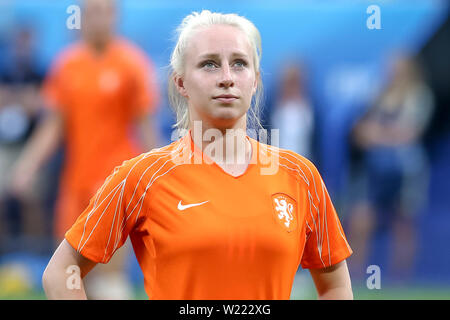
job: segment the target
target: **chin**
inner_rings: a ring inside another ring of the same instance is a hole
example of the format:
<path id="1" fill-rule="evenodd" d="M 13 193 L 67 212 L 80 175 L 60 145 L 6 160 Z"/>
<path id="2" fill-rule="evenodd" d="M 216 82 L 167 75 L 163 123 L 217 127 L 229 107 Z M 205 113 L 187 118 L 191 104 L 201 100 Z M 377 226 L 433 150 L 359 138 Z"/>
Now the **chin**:
<path id="1" fill-rule="evenodd" d="M 243 117 L 245 117 L 245 113 L 237 112 L 236 111 L 238 110 L 227 110 L 227 112 L 221 112 L 215 113 L 211 120 L 215 127 L 221 129 L 230 128 L 234 127 L 239 120 Z"/>
<path id="2" fill-rule="evenodd" d="M 212 106 L 210 105 L 204 108 L 196 109 L 192 109 L 193 113 L 194 119 L 200 120 L 207 123 L 209 127 L 213 127 L 219 129 L 233 128 L 243 118 L 245 118 L 247 109 L 244 108 L 240 105 L 225 105 L 223 104 L 219 105 L 217 104 Z"/>

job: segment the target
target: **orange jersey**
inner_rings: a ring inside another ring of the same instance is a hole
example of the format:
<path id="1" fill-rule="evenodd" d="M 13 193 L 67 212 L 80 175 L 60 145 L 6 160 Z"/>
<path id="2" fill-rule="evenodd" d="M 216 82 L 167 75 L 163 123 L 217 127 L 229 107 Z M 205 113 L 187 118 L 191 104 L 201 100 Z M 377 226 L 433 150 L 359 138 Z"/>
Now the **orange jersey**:
<path id="1" fill-rule="evenodd" d="M 248 137 L 252 146 L 252 160 L 244 174 L 237 177 L 230 176 L 216 164 L 196 161 L 204 156 L 192 141 L 191 134 L 165 147 L 156 149 L 125 162 L 113 172 L 91 200 L 90 204 L 66 234 L 66 240 L 82 255 L 96 262 L 107 263 L 116 250 L 130 237 L 138 261 L 143 272 L 146 291 L 150 299 L 289 299 L 295 274 L 300 264 L 304 268 L 325 268 L 346 259 L 352 252 L 321 177 L 313 164 L 294 152 L 266 146 Z M 277 154 L 278 170 L 269 174 L 262 174 L 267 159 Z"/>
<path id="2" fill-rule="evenodd" d="M 125 40 L 115 39 L 110 43 L 102 54 L 98 55 L 87 44 L 80 42 L 63 51 L 53 65 L 44 83 L 43 92 L 47 106 L 60 112 L 64 119 L 65 164 L 62 175 L 61 189 L 57 204 L 57 220 L 56 227 L 58 236 L 62 237 L 88 203 L 90 199 L 114 167 L 142 152 L 133 143 L 131 137 L 131 129 L 137 118 L 155 110 L 158 98 L 158 93 L 151 63 L 141 51 Z"/>

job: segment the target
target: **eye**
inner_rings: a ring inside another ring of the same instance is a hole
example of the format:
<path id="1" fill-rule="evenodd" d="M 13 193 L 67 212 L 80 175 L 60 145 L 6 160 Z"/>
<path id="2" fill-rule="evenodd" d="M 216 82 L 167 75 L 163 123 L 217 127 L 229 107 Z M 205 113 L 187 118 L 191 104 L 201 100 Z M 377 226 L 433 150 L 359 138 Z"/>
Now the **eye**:
<path id="1" fill-rule="evenodd" d="M 241 69 L 245 68 L 248 64 L 245 60 L 239 59 L 237 60 L 233 63 L 233 67 L 238 68 L 236 69 Z"/>
<path id="2" fill-rule="evenodd" d="M 207 69 L 208 70 L 212 70 L 218 67 L 216 63 L 215 62 L 211 60 L 206 60 L 208 61 L 205 61 L 200 64 L 201 68 Z"/>

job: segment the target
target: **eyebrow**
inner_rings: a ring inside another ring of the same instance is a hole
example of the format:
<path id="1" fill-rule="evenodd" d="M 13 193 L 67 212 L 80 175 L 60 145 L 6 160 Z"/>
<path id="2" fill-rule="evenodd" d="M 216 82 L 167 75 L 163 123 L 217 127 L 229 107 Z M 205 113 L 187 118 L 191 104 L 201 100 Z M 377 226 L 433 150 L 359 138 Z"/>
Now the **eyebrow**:
<path id="1" fill-rule="evenodd" d="M 216 53 L 207 53 L 199 56 L 199 59 L 218 59 L 220 56 L 220 54 Z M 245 52 L 241 52 L 237 51 L 239 52 L 233 52 L 231 56 L 234 57 L 238 57 L 245 58 L 249 59 L 249 58 L 248 54 L 244 53 Z"/>

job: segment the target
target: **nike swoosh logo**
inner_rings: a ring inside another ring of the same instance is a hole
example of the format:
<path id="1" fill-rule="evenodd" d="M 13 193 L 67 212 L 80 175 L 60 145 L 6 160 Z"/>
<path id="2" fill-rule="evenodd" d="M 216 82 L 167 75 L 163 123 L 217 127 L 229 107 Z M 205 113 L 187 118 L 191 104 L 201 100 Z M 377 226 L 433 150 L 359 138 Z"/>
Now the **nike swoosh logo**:
<path id="1" fill-rule="evenodd" d="M 208 202 L 209 202 L 209 200 L 199 203 L 184 205 L 183 206 L 180 199 L 180 202 L 178 204 L 178 209 L 181 211 L 185 210 L 189 208 L 202 205 Z"/>

